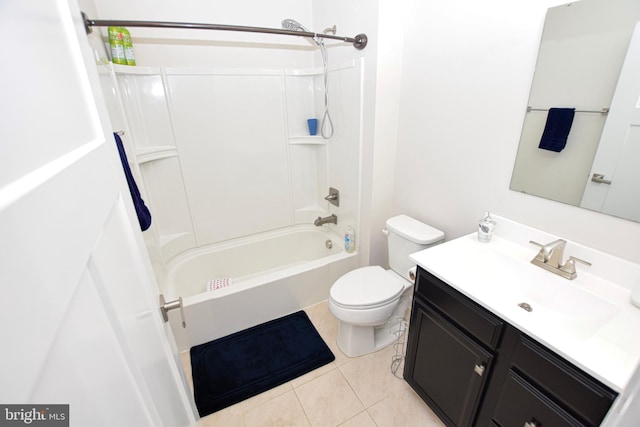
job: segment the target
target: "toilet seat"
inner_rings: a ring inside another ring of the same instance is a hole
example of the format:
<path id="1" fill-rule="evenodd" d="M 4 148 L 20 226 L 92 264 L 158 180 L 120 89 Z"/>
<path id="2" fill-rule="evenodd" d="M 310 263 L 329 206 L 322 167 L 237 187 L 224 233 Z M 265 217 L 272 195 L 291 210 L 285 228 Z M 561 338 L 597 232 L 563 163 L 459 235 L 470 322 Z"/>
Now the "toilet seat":
<path id="1" fill-rule="evenodd" d="M 330 293 L 331 299 L 338 307 L 355 310 L 370 309 L 386 305 L 400 297 L 405 288 L 402 277 L 397 276 L 395 277 L 379 266 L 368 266 L 351 271 L 339 278 L 331 288 Z"/>

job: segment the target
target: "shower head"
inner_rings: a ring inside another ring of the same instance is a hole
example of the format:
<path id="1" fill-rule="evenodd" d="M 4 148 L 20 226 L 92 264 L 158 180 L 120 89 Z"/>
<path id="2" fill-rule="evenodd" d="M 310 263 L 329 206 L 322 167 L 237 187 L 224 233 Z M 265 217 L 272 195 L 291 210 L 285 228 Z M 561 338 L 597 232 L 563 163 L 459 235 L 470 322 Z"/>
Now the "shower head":
<path id="1" fill-rule="evenodd" d="M 295 20 L 291 19 L 286 19 L 282 21 L 282 28 L 289 31 L 297 31 L 310 32 L 308 29 L 301 24 Z"/>
<path id="2" fill-rule="evenodd" d="M 297 21 L 292 19 L 286 19 L 281 22 L 281 24 L 284 30 L 292 31 L 311 32 L 305 27 Z M 314 36 L 313 41 L 319 46 L 321 46 L 322 40 Z"/>

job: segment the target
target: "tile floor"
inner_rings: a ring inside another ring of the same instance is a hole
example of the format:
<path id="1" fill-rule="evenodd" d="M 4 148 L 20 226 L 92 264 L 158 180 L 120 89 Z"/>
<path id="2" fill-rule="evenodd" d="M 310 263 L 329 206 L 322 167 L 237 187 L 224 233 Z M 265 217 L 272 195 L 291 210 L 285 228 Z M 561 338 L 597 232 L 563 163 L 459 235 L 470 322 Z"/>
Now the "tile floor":
<path id="1" fill-rule="evenodd" d="M 444 425 L 403 379 L 396 377 L 391 371 L 391 361 L 396 352 L 393 345 L 375 353 L 351 359 L 338 350 L 336 342 L 338 323 L 328 310 L 326 301 L 304 309 L 315 326 L 336 357 L 335 361 L 290 382 L 203 418 L 199 422 L 200 427 L 306 426 L 381 427 L 393 426 L 412 427 L 439 427 Z M 191 377 L 189 353 L 185 352 L 181 354 L 187 377 Z M 396 372 L 401 377 L 403 365 Z"/>

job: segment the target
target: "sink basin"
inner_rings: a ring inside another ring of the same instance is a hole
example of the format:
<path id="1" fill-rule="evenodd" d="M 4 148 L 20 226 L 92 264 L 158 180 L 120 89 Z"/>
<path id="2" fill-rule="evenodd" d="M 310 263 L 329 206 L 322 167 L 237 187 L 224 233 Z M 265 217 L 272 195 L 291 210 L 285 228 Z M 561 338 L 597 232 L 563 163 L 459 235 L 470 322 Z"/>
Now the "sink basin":
<path id="1" fill-rule="evenodd" d="M 471 263 L 476 271 L 481 272 L 477 285 L 486 288 L 483 294 L 487 294 L 485 298 L 510 313 L 523 328 L 538 330 L 545 328 L 555 334 L 559 334 L 576 339 L 587 339 L 621 310 L 618 306 L 577 286 L 574 281 L 570 281 L 533 265 L 529 261 L 518 259 L 494 250 L 475 254 Z M 581 285 L 590 280 L 586 275 L 577 279 Z"/>
<path id="2" fill-rule="evenodd" d="M 558 292 L 545 294 L 539 292 L 534 294 L 525 292 L 521 298 L 523 302 L 529 305 L 531 311 L 522 310 L 531 321 L 536 323 L 540 326 L 547 326 L 550 331 L 563 332 L 575 339 L 585 339 L 591 336 L 619 312 L 619 308 L 607 301 L 580 290 L 575 289 L 570 291 L 564 289 Z"/>
<path id="3" fill-rule="evenodd" d="M 410 255 L 412 261 L 514 327 L 558 354 L 581 369 L 618 391 L 625 389 L 640 364 L 640 343 L 637 332 L 640 328 L 640 309 L 630 303 L 630 295 L 635 286 L 640 286 L 640 265 L 567 240 L 563 260 L 572 255 L 590 262 L 592 266 L 577 265 L 577 279 L 569 280 L 530 263 L 539 249 L 529 244 L 530 241 L 551 242 L 561 237 L 494 215 L 498 225 L 490 242 L 480 243 L 475 232 Z"/>

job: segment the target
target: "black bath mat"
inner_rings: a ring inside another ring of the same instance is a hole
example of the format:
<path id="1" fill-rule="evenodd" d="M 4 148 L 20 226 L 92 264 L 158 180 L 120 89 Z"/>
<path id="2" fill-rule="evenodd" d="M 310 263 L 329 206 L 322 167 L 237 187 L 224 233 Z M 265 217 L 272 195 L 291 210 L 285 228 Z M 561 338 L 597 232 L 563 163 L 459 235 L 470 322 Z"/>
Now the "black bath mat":
<path id="1" fill-rule="evenodd" d="M 204 344 L 192 347 L 190 351 L 195 400 L 200 416 L 202 417 L 275 387 L 331 362 L 335 358 L 303 310 Z"/>

